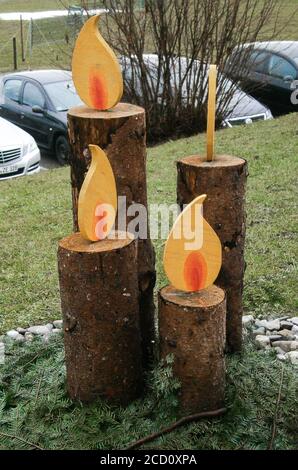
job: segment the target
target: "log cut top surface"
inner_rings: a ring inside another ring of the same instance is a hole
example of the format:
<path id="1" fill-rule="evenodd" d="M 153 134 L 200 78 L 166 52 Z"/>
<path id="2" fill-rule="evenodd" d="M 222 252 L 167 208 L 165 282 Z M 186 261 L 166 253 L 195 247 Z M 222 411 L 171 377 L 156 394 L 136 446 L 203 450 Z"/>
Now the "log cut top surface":
<path id="1" fill-rule="evenodd" d="M 97 119 L 104 120 L 124 118 L 142 114 L 145 112 L 143 108 L 138 106 L 127 103 L 120 102 L 115 107 L 105 111 L 101 111 L 90 108 L 86 106 L 72 107 L 68 112 L 68 116 L 73 117 L 89 119 Z"/>
<path id="2" fill-rule="evenodd" d="M 213 307 L 219 304 L 224 300 L 225 296 L 225 292 L 220 288 L 214 285 L 212 285 L 207 288 L 200 291 L 194 292 L 191 293 L 175 289 L 173 286 L 169 285 L 161 289 L 160 294 L 164 301 L 178 305 L 182 307 L 193 308 L 204 308 Z"/>
<path id="3" fill-rule="evenodd" d="M 245 160 L 241 158 L 233 156 L 227 155 L 216 155 L 212 161 L 207 161 L 206 156 L 198 155 L 191 155 L 193 156 L 188 156 L 181 159 L 177 162 L 187 165 L 210 168 L 221 167 L 225 167 L 240 166 L 244 164 Z"/>
<path id="4" fill-rule="evenodd" d="M 92 242 L 87 240 L 83 238 L 79 232 L 77 232 L 59 241 L 59 247 L 69 251 L 89 253 L 96 253 L 113 251 L 119 249 L 123 248 L 128 245 L 134 241 L 134 237 L 132 234 L 124 232 L 118 232 L 116 233 L 121 234 L 121 238 L 112 239 L 114 231 L 106 239 L 96 242 Z"/>

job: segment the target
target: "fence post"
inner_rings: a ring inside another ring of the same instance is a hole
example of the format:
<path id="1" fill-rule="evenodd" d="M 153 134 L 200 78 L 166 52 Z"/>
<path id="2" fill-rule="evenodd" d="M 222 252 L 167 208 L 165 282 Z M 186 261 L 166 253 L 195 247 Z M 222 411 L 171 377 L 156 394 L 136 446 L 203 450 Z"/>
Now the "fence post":
<path id="1" fill-rule="evenodd" d="M 23 28 L 23 24 L 22 15 L 20 15 L 20 34 L 21 44 L 21 48 L 22 62 L 26 61 L 25 60 L 24 49 L 24 41 Z"/>
<path id="2" fill-rule="evenodd" d="M 16 37 L 13 37 L 13 58 L 14 66 L 14 70 L 17 70 L 17 50 L 16 41 Z"/>

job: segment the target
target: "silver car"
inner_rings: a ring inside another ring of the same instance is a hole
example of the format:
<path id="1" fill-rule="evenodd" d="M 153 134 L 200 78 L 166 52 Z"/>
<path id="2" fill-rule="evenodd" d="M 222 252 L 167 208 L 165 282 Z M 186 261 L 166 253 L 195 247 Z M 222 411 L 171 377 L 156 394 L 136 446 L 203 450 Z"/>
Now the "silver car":
<path id="1" fill-rule="evenodd" d="M 40 152 L 34 139 L 29 134 L 13 124 L 0 117 L 0 180 L 18 177 L 19 176 L 37 173 L 40 171 Z"/>

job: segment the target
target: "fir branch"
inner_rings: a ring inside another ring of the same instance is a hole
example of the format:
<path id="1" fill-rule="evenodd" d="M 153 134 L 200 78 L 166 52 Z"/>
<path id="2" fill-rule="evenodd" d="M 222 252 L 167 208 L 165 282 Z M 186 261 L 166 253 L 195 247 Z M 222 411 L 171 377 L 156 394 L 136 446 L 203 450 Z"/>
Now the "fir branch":
<path id="1" fill-rule="evenodd" d="M 0 432 L 0 436 L 13 439 L 19 440 L 19 441 L 24 443 L 31 447 L 32 447 L 39 450 L 44 450 L 42 447 L 38 446 L 38 445 L 26 440 L 23 438 L 19 436 L 6 433 Z"/>
<path id="2" fill-rule="evenodd" d="M 159 431 L 147 436 L 128 445 L 125 450 L 130 450 L 152 441 L 161 436 L 170 433 L 174 430 L 184 425 L 198 420 L 203 418 L 221 416 L 228 410 L 225 408 L 189 415 L 184 417 L 167 427 Z"/>

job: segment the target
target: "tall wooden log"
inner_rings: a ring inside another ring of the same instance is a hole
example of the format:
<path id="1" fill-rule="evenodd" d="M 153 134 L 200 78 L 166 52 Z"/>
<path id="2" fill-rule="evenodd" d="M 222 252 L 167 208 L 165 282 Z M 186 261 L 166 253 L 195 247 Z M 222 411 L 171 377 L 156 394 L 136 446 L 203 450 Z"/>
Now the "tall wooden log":
<path id="1" fill-rule="evenodd" d="M 88 144 L 96 144 L 105 151 L 112 166 L 116 181 L 118 196 L 127 196 L 127 207 L 133 203 L 139 203 L 147 208 L 146 159 L 146 135 L 145 112 L 143 108 L 125 103 L 120 103 L 109 111 L 96 111 L 83 106 L 71 109 L 68 114 L 69 133 L 71 149 L 71 155 L 70 159 L 73 209 L 74 230 L 78 231 L 78 197 L 85 175 L 90 163 L 90 156 L 88 150 Z M 142 337 L 143 365 L 147 367 L 153 356 L 154 326 L 154 310 L 153 291 L 155 283 L 155 258 L 153 246 L 150 239 L 150 234 L 148 229 L 148 239 L 138 239 L 138 258 L 140 317 Z M 130 221 L 133 217 L 127 217 L 126 222 Z"/>
<path id="2" fill-rule="evenodd" d="M 224 290 L 212 285 L 206 289 L 192 293 L 177 290 L 171 286 L 167 286 L 159 292 L 159 322 L 160 354 L 163 359 L 170 354 L 174 354 L 174 363 L 173 368 L 174 376 L 180 381 L 181 387 L 179 394 L 181 411 L 191 414 L 221 408 L 224 402 L 225 380 L 225 364 L 224 353 L 226 333 L 225 329 L 226 313 L 226 302 Z"/>
<path id="3" fill-rule="evenodd" d="M 61 240 L 59 244 L 58 257 L 61 303 L 64 320 L 64 334 L 67 374 L 67 388 L 71 398 L 87 402 L 100 398 L 125 405 L 139 395 L 142 389 L 141 340 L 139 321 L 137 247 L 136 239 L 126 233 L 124 239 L 107 239 L 94 243 L 84 240 L 78 232 Z"/>
<path id="4" fill-rule="evenodd" d="M 221 271 L 215 283 L 227 292 L 227 346 L 231 352 L 241 350 L 242 342 L 242 321 L 243 307 L 242 300 L 244 271 L 245 267 L 244 254 L 245 232 L 245 193 L 247 174 L 247 164 L 245 160 L 240 158 L 226 155 L 217 155 L 213 161 L 207 162 L 205 157 L 195 155 L 184 158 L 177 162 L 178 175 L 177 188 L 177 200 L 179 205 L 187 204 L 200 194 L 207 194 L 207 198 L 204 203 L 204 217 L 216 232 L 221 241 L 223 257 Z"/>

